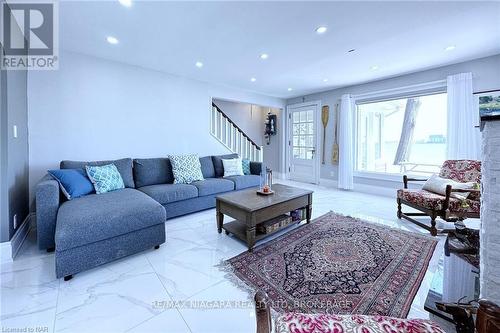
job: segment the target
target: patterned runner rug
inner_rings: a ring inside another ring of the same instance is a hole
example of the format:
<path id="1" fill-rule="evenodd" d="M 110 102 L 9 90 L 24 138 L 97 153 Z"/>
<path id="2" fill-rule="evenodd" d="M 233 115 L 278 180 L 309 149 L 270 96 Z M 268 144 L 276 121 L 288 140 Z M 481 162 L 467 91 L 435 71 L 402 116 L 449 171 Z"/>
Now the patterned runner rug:
<path id="1" fill-rule="evenodd" d="M 252 253 L 245 252 L 224 262 L 223 267 L 244 282 L 245 287 L 252 291 L 261 290 L 266 292 L 272 303 L 271 307 L 278 312 L 293 311 L 313 313 L 382 315 L 405 318 L 417 291 L 423 279 L 437 241 L 429 236 L 395 229 L 330 212 L 259 247 Z"/>

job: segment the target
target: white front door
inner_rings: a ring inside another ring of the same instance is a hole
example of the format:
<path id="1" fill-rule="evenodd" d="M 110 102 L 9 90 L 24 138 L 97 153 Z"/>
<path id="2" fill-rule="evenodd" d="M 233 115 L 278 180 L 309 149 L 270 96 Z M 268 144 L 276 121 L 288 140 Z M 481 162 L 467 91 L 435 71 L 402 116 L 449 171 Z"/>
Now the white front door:
<path id="1" fill-rule="evenodd" d="M 303 103 L 298 105 L 292 105 L 288 107 L 288 137 L 289 139 L 288 144 L 289 150 L 288 154 L 289 168 L 289 178 L 298 181 L 312 183 L 319 183 L 319 156 L 318 151 L 319 149 L 317 139 L 318 125 L 319 103 L 313 103 L 309 104 Z"/>

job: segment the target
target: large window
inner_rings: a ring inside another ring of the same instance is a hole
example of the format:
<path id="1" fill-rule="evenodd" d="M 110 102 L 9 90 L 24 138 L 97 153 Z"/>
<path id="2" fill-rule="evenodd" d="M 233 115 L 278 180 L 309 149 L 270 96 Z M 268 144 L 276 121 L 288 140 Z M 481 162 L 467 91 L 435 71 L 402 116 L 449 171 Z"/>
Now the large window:
<path id="1" fill-rule="evenodd" d="M 358 171 L 385 173 L 429 173 L 436 172 L 445 159 L 446 153 L 447 119 L 447 96 L 445 92 L 420 96 L 362 103 L 357 105 L 357 114 L 356 167 Z"/>

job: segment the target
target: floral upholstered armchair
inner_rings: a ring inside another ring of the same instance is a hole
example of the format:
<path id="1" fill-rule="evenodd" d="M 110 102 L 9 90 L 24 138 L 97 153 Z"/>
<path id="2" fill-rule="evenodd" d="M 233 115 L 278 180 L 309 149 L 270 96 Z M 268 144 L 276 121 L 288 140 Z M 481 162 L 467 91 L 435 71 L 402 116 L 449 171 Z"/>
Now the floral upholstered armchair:
<path id="1" fill-rule="evenodd" d="M 349 315 L 297 313 L 293 312 L 280 314 L 274 319 L 274 331 L 273 328 L 269 300 L 264 292 L 258 291 L 255 296 L 256 325 L 257 323 L 256 333 L 377 333 L 446 333 L 433 321 L 422 319 L 410 319 L 390 317 L 376 315 L 372 316 L 353 314 Z M 483 333 L 500 333 L 500 307 L 491 301 L 480 299 L 475 308 L 467 308 L 463 310 L 464 314 L 453 316 L 457 332 L 469 332 L 461 329 L 465 327 L 472 328 L 470 332 Z M 454 308 L 460 307 L 455 304 L 445 304 Z M 472 314 L 476 314 L 475 321 Z"/>
<path id="2" fill-rule="evenodd" d="M 446 333 L 438 325 L 429 320 L 419 319 L 405 319 L 381 316 L 351 315 L 319 314 L 291 313 L 280 314 L 275 320 L 274 330 L 272 330 L 272 323 L 269 305 L 265 294 L 261 292 L 257 292 L 255 296 L 257 327 L 257 333 L 332 333 L 336 332 L 351 333 L 385 333 L 389 332 L 400 333 Z"/>
<path id="3" fill-rule="evenodd" d="M 443 193 L 436 193 L 425 189 L 417 190 L 408 189 L 408 182 L 415 181 L 429 181 L 426 179 L 421 179 L 409 178 L 405 175 L 403 179 L 404 188 L 397 191 L 397 215 L 399 219 L 403 218 L 428 230 L 435 236 L 437 234 L 436 219 L 439 217 L 446 221 L 451 222 L 461 221 L 467 218 L 480 218 L 480 194 L 479 185 L 481 181 L 481 162 L 474 160 L 448 160 L 444 162 L 439 174 L 439 178 L 443 179 L 447 179 L 458 185 L 466 183 L 472 183 L 476 184 L 475 188 L 455 188 L 451 185 L 446 185 Z M 422 222 L 416 220 L 411 216 L 428 216 L 432 219 L 430 227 Z M 402 212 L 402 204 L 411 207 L 421 212 L 409 213 Z"/>

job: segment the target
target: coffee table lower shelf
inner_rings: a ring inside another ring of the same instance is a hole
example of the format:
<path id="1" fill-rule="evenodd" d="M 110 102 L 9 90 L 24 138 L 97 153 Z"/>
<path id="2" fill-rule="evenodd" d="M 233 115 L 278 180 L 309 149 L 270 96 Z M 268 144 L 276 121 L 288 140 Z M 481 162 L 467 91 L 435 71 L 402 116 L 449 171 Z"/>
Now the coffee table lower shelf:
<path id="1" fill-rule="evenodd" d="M 230 222 L 224 223 L 222 227 L 225 231 L 226 234 L 232 234 L 242 241 L 247 242 L 247 233 L 246 235 L 247 228 L 245 222 L 240 221 L 236 220 Z M 298 220 L 290 223 L 273 231 L 269 233 L 261 233 L 256 231 L 255 241 L 259 241 L 284 229 L 290 228 L 292 226 L 296 225 L 305 220 Z"/>

